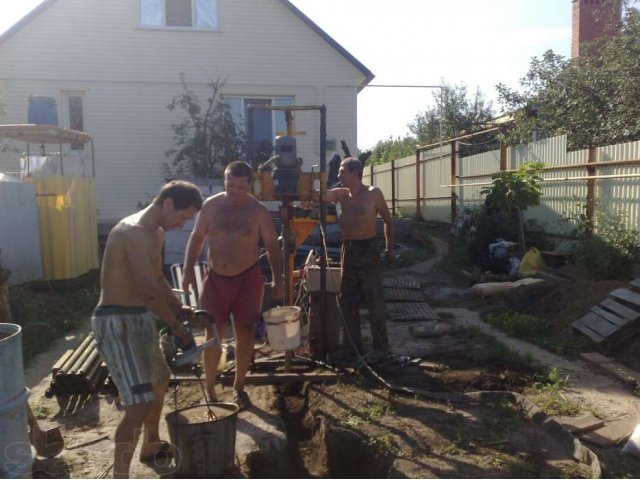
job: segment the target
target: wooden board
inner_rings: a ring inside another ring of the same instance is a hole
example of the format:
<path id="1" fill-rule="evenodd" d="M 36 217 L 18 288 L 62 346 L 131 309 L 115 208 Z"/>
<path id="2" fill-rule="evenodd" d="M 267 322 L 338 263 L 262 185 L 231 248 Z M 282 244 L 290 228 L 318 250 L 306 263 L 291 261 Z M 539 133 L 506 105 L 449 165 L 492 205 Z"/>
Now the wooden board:
<path id="1" fill-rule="evenodd" d="M 383 278 L 383 286 L 386 288 L 401 288 L 418 290 L 421 289 L 421 282 L 413 278 L 409 277 L 397 277 L 393 278 Z"/>
<path id="2" fill-rule="evenodd" d="M 598 344 L 601 344 L 605 339 L 586 326 L 580 321 L 583 319 L 580 319 L 574 322 L 573 322 L 572 326 L 577 330 L 589 337 L 593 341 Z"/>
<path id="3" fill-rule="evenodd" d="M 591 311 L 597 315 L 603 318 L 618 328 L 619 328 L 630 322 L 626 319 L 618 316 L 604 309 L 599 306 L 594 306 L 596 307 L 592 307 Z"/>
<path id="4" fill-rule="evenodd" d="M 611 311 L 621 317 L 633 321 L 640 319 L 640 312 L 639 312 L 619 303 L 612 299 L 608 298 L 600 303 L 600 306 L 606 309 Z"/>
<path id="5" fill-rule="evenodd" d="M 424 301 L 424 297 L 423 293 L 419 290 L 406 289 L 400 288 L 384 288 L 385 302 L 395 302 L 400 301 L 415 302 L 419 302 Z"/>
<path id="6" fill-rule="evenodd" d="M 438 316 L 437 315 L 426 302 L 418 302 L 414 303 L 410 302 L 400 302 L 396 303 L 388 303 L 385 305 L 386 315 L 395 321 L 409 321 L 432 320 L 437 320 Z"/>
<path id="7" fill-rule="evenodd" d="M 635 306 L 640 307 L 640 294 L 624 289 L 620 288 L 613 291 L 608 294 L 616 299 L 625 301 Z"/>
<path id="8" fill-rule="evenodd" d="M 636 278 L 630 282 L 630 286 L 639 290 L 640 290 L 640 278 Z"/>
<path id="9" fill-rule="evenodd" d="M 581 323 L 589 328 L 599 335 L 603 337 L 607 337 L 617 330 L 616 325 L 612 324 L 607 320 L 592 312 L 590 312 L 580 319 Z"/>

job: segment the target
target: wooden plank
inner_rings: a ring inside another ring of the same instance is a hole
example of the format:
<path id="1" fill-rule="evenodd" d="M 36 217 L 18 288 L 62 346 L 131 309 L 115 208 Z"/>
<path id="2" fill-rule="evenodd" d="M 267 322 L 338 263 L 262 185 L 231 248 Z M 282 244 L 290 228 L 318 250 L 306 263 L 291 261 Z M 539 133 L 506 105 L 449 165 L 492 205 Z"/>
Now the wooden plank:
<path id="1" fill-rule="evenodd" d="M 585 360 L 595 364 L 596 365 L 600 365 L 613 362 L 611 358 L 605 356 L 597 352 L 585 352 L 580 354 L 580 357 Z"/>
<path id="2" fill-rule="evenodd" d="M 631 286 L 639 290 L 640 290 L 640 278 L 634 278 L 630 283 Z"/>
<path id="3" fill-rule="evenodd" d="M 640 307 L 640 294 L 634 292 L 628 291 L 630 290 L 620 288 L 612 291 L 609 295 L 617 299 L 625 301 L 632 304 Z"/>
<path id="4" fill-rule="evenodd" d="M 629 320 L 620 317 L 598 306 L 591 307 L 592 312 L 605 319 L 609 322 L 613 324 L 618 328 L 619 328 L 629 323 Z"/>
<path id="5" fill-rule="evenodd" d="M 282 372 L 272 373 L 248 373 L 245 380 L 245 384 L 252 385 L 283 384 L 293 382 L 297 382 L 301 383 L 308 382 L 328 382 L 337 380 L 342 377 L 339 373 L 324 371 L 317 373 L 310 372 L 308 373 L 286 373 Z M 200 380 L 193 375 L 179 375 L 171 378 L 170 382 L 171 386 L 183 382 L 195 382 Z M 235 374 L 223 372 L 219 377 L 220 384 L 224 386 L 232 386 L 234 381 Z"/>
<path id="6" fill-rule="evenodd" d="M 605 319 L 593 313 L 589 313 L 581 319 L 583 325 L 591 329 L 599 335 L 606 338 L 618 329 L 615 325 L 609 322 Z"/>
<path id="7" fill-rule="evenodd" d="M 634 415 L 629 417 L 614 421 L 595 431 L 591 431 L 583 435 L 579 435 L 581 440 L 585 440 L 603 448 L 611 447 L 619 444 L 630 436 L 637 422 Z"/>
<path id="8" fill-rule="evenodd" d="M 574 328 L 587 336 L 596 343 L 601 344 L 604 340 L 604 338 L 596 333 L 581 322 L 582 319 L 575 321 L 572 325 Z"/>
<path id="9" fill-rule="evenodd" d="M 619 303 L 612 299 L 608 298 L 600 303 L 600 306 L 615 313 L 619 316 L 628 320 L 633 321 L 640 319 L 640 312 L 639 312 Z"/>

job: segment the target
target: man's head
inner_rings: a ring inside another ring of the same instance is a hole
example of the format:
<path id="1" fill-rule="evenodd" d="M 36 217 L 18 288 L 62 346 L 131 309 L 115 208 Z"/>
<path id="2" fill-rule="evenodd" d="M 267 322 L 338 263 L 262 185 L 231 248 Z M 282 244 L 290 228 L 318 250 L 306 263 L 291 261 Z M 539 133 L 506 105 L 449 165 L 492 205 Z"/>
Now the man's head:
<path id="1" fill-rule="evenodd" d="M 228 197 L 233 200 L 239 200 L 245 197 L 250 191 L 253 174 L 251 167 L 246 163 L 242 161 L 233 161 L 226 166 L 224 173 L 224 178 L 225 190 Z"/>
<path id="2" fill-rule="evenodd" d="M 180 228 L 201 209 L 203 202 L 203 197 L 198 187 L 190 182 L 179 180 L 174 180 L 164 185 L 158 194 L 153 200 L 153 204 L 160 207 L 163 214 L 161 224 L 164 229 L 169 229 Z"/>
<path id="3" fill-rule="evenodd" d="M 343 186 L 348 187 L 355 180 L 361 181 L 363 174 L 363 166 L 359 159 L 354 157 L 348 157 L 342 160 L 338 173 L 338 178 Z"/>

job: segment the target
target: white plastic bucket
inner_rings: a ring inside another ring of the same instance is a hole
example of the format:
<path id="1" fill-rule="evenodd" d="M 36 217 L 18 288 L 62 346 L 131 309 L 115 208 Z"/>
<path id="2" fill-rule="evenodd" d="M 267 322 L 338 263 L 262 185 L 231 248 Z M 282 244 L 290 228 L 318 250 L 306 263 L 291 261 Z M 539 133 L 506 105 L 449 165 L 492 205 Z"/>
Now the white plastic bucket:
<path id="1" fill-rule="evenodd" d="M 268 340 L 271 347 L 275 350 L 292 350 L 298 347 L 301 343 L 300 313 L 301 311 L 300 307 L 294 306 L 288 306 L 284 307 L 276 307 L 263 313 Z"/>

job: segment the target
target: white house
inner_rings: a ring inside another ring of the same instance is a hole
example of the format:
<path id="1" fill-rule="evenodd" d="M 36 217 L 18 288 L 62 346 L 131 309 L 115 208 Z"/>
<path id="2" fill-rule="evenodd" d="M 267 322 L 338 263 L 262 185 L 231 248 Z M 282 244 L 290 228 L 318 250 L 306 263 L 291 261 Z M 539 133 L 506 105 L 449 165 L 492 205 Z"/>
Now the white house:
<path id="1" fill-rule="evenodd" d="M 206 98 L 206 83 L 219 78 L 225 81 L 224 96 L 239 115 L 245 102 L 254 99 L 276 105 L 325 105 L 327 109 L 328 160 L 341 139 L 355 150 L 357 143 L 357 93 L 374 78 L 372 73 L 287 0 L 46 0 L 0 37 L 0 89 L 5 115 L 0 115 L 0 123 L 27 123 L 28 97 L 33 95 L 53 98 L 56 102 L 59 125 L 88 132 L 94 137 L 99 221 L 104 228 L 136 209 L 139 202 L 146 202 L 163 184 L 161 165 L 166 161 L 165 152 L 173 147 L 173 133 L 170 126 L 185 117 L 181 111 L 170 112 L 166 107 L 174 96 L 182 92 L 179 74 L 184 73 L 185 80 Z M 295 130 L 307 133 L 298 138 L 298 153 L 307 167 L 319 163 L 320 115 L 316 112 L 299 112 L 296 116 Z M 259 120 L 256 131 L 269 132 L 272 139 L 283 128 L 284 114 L 274 112 Z M 19 153 L 0 154 L 0 171 L 10 172 L 19 170 Z M 71 155 L 86 155 L 79 145 L 66 147 Z"/>

